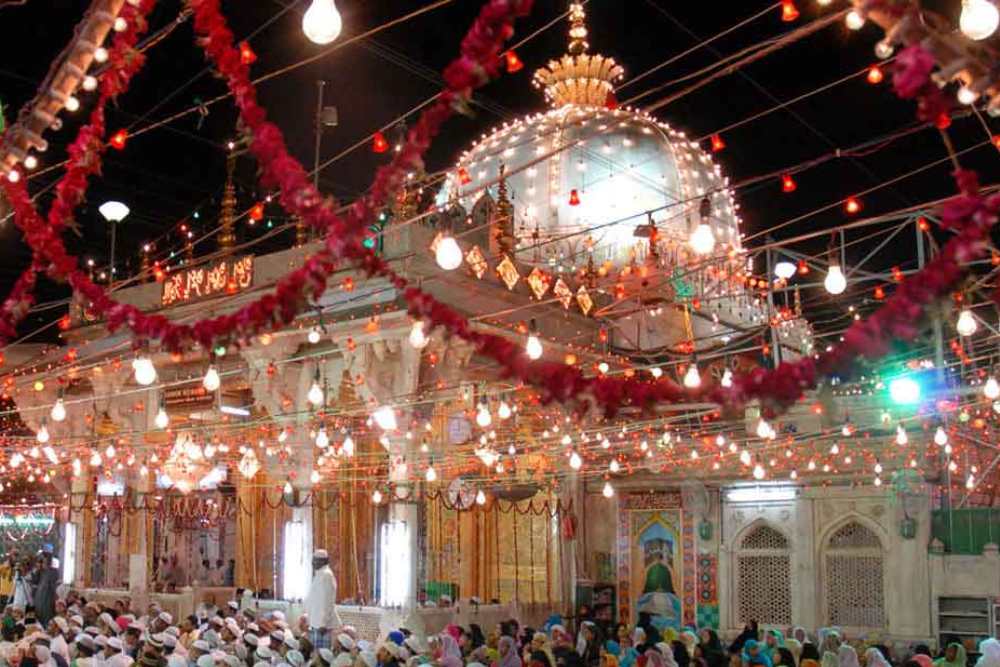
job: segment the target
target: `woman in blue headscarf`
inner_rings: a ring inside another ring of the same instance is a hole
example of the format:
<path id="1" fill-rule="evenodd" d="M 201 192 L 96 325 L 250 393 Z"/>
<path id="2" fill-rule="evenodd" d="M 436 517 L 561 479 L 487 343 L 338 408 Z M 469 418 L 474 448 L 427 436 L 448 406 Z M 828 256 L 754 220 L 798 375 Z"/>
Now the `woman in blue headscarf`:
<path id="1" fill-rule="evenodd" d="M 760 644 L 757 640 L 749 639 L 743 644 L 742 659 L 744 667 L 749 667 L 753 665 L 759 665 L 763 667 L 772 667 L 772 660 L 765 647 Z"/>

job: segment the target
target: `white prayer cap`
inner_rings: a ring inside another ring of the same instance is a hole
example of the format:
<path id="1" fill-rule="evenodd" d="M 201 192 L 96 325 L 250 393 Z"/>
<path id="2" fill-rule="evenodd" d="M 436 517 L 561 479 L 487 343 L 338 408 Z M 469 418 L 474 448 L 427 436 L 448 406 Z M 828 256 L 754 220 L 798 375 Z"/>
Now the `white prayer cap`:
<path id="1" fill-rule="evenodd" d="M 113 636 L 107 639 L 107 646 L 115 650 L 121 651 L 123 648 L 122 640 L 115 636 Z"/>
<path id="2" fill-rule="evenodd" d="M 336 639 L 338 643 L 344 650 L 348 651 L 352 651 L 355 647 L 355 642 L 353 638 L 349 635 L 343 632 L 337 635 Z"/>
<path id="3" fill-rule="evenodd" d="M 347 652 L 343 652 L 338 654 L 333 663 L 332 667 L 352 667 L 354 660 L 353 656 Z"/>
<path id="4" fill-rule="evenodd" d="M 197 667 L 215 667 L 215 662 L 211 654 L 207 653 L 200 656 L 199 657 L 196 662 Z"/>
<path id="5" fill-rule="evenodd" d="M 328 648 L 323 648 L 318 649 L 318 653 L 319 657 L 322 661 L 328 665 L 332 665 L 335 659 L 332 651 Z"/>
<path id="6" fill-rule="evenodd" d="M 187 662 L 181 655 L 173 654 L 167 657 L 167 667 L 187 667 Z"/>
<path id="7" fill-rule="evenodd" d="M 314 551 L 313 558 L 317 560 L 321 559 L 328 560 L 329 556 L 328 552 L 324 549 L 318 549 Z"/>
<path id="8" fill-rule="evenodd" d="M 172 625 L 172 616 L 169 612 L 163 611 L 156 617 L 160 620 L 164 622 L 168 625 Z"/>

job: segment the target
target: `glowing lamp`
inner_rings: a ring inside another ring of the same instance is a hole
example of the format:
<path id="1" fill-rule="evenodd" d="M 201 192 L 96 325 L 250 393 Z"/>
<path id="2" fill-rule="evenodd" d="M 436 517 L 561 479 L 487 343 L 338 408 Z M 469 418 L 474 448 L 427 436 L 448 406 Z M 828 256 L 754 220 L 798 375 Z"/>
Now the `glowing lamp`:
<path id="1" fill-rule="evenodd" d="M 603 487 L 602 492 L 603 497 L 608 498 L 612 498 L 614 495 L 614 489 L 610 482 L 606 481 Z"/>
<path id="2" fill-rule="evenodd" d="M 866 79 L 871 84 L 876 85 L 882 82 L 884 78 L 884 74 L 881 68 L 877 65 L 871 65 L 867 71 Z"/>
<path id="3" fill-rule="evenodd" d="M 715 249 L 715 238 L 710 226 L 704 222 L 701 222 L 690 235 L 689 240 L 689 244 L 695 253 L 703 255 L 709 254 Z"/>
<path id="4" fill-rule="evenodd" d="M 781 18 L 783 22 L 793 22 L 799 18 L 800 14 L 793 0 L 782 0 L 781 5 Z"/>
<path id="5" fill-rule="evenodd" d="M 501 420 L 505 420 L 510 418 L 512 414 L 511 408 L 505 400 L 501 400 L 501 401 L 498 407 L 498 415 Z"/>
<path id="6" fill-rule="evenodd" d="M 435 469 L 433 465 L 429 465 L 425 473 L 425 479 L 428 483 L 432 483 L 436 481 L 438 477 Z"/>
<path id="7" fill-rule="evenodd" d="M 712 134 L 710 138 L 710 144 L 712 152 L 719 152 L 725 149 L 726 145 L 720 134 Z"/>
<path id="8" fill-rule="evenodd" d="M 754 466 L 752 473 L 754 478 L 758 480 L 764 479 L 766 472 L 763 466 L 759 463 Z"/>
<path id="9" fill-rule="evenodd" d="M 782 186 L 782 191 L 785 193 L 789 193 L 793 192 L 797 189 L 797 185 L 795 181 L 790 173 L 786 173 L 781 176 Z"/>
<path id="10" fill-rule="evenodd" d="M 856 10 L 850 10 L 845 17 L 845 23 L 848 29 L 853 30 L 859 30 L 865 23 L 865 19 L 863 15 Z"/>
<path id="11" fill-rule="evenodd" d="M 938 426 L 935 432 L 934 439 L 935 444 L 942 447 L 948 444 L 949 439 L 947 434 L 945 430 L 942 426 Z"/>
<path id="12" fill-rule="evenodd" d="M 506 67 L 507 72 L 513 74 L 523 69 L 524 65 L 523 63 L 514 50 L 510 50 L 505 53 Z"/>
<path id="13" fill-rule="evenodd" d="M 387 431 L 395 430 L 397 427 L 397 421 L 395 413 L 391 406 L 381 406 L 374 411 L 372 415 L 374 421 L 382 430 Z"/>
<path id="14" fill-rule="evenodd" d="M 455 238 L 449 235 L 445 235 L 438 242 L 435 252 L 435 259 L 440 268 L 449 271 L 456 269 L 462 264 L 462 252 Z"/>
<path id="15" fill-rule="evenodd" d="M 525 347 L 525 352 L 530 359 L 535 360 L 539 359 L 543 353 L 543 349 L 534 320 L 532 320 L 529 331 L 529 334 L 526 340 Z"/>
<path id="16" fill-rule="evenodd" d="M 844 206 L 845 210 L 848 214 L 854 215 L 861 211 L 862 207 L 860 200 L 853 196 L 846 198 Z"/>
<path id="17" fill-rule="evenodd" d="M 415 320 L 412 324 L 408 339 L 409 343 L 413 348 L 418 350 L 423 349 L 427 345 L 429 341 L 424 331 L 424 326 L 423 322 L 419 320 Z"/>
<path id="18" fill-rule="evenodd" d="M 139 385 L 146 386 L 150 385 L 156 381 L 157 377 L 157 373 L 155 367 L 150 359 L 145 356 L 141 355 L 132 362 L 135 380 Z"/>
<path id="19" fill-rule="evenodd" d="M 263 203 L 258 202 L 251 208 L 249 214 L 249 218 L 253 221 L 259 221 L 264 218 L 265 211 Z"/>
<path id="20" fill-rule="evenodd" d="M 377 131 L 373 136 L 372 143 L 372 150 L 374 153 L 381 154 L 387 152 L 389 148 L 389 144 L 384 135 L 381 131 Z"/>
<path id="21" fill-rule="evenodd" d="M 488 428 L 492 423 L 492 417 L 487 402 L 484 400 L 479 403 L 476 418 L 476 424 L 482 428 Z"/>
<path id="22" fill-rule="evenodd" d="M 824 287 L 830 294 L 835 295 L 841 294 L 845 291 L 847 284 L 846 278 L 839 264 L 834 264 L 830 265 L 826 276 L 824 280 Z"/>
<path id="23" fill-rule="evenodd" d="M 166 429 L 169 424 L 169 417 L 163 406 L 161 406 L 158 411 L 154 419 L 154 425 L 159 429 Z"/>
<path id="24" fill-rule="evenodd" d="M 969 38 L 977 41 L 986 39 L 994 33 L 1000 23 L 1000 14 L 996 5 L 989 0 L 963 0 L 959 26 L 962 33 Z"/>
<path id="25" fill-rule="evenodd" d="M 113 134 L 109 142 L 112 148 L 118 150 L 122 150 L 125 148 L 128 137 L 128 131 L 123 128 Z"/>
<path id="26" fill-rule="evenodd" d="M 214 365 L 210 365 L 203 379 L 202 385 L 207 391 L 212 392 L 216 391 L 220 387 L 221 381 L 220 374 Z"/>
<path id="27" fill-rule="evenodd" d="M 318 327 L 314 326 L 310 330 L 307 335 L 307 341 L 311 344 L 316 344 L 320 342 L 321 338 L 321 331 Z"/>
<path id="28" fill-rule="evenodd" d="M 570 193 L 569 201 L 569 205 L 574 206 L 578 206 L 581 202 L 578 191 L 577 189 L 572 189 Z"/>
<path id="29" fill-rule="evenodd" d="M 730 368 L 726 368 L 720 381 L 721 386 L 725 388 L 731 388 L 733 385 L 733 374 Z"/>
<path id="30" fill-rule="evenodd" d="M 701 377 L 696 363 L 692 362 L 688 366 L 684 376 L 683 377 L 683 383 L 685 387 L 692 389 L 700 387 L 701 383 Z"/>
<path id="31" fill-rule="evenodd" d="M 774 274 L 778 279 L 788 280 L 797 274 L 797 268 L 795 263 L 785 260 L 777 262 L 774 267 Z"/>
<path id="32" fill-rule="evenodd" d="M 990 377 L 983 386 L 983 393 L 986 398 L 993 400 L 1000 398 L 1000 384 L 995 377 Z"/>
<path id="33" fill-rule="evenodd" d="M 466 168 L 462 167 L 463 168 L 459 168 L 457 174 L 460 185 L 468 185 L 472 180 Z"/>
<path id="34" fill-rule="evenodd" d="M 302 25 L 303 32 L 309 40 L 318 45 L 328 44 L 337 39 L 342 29 L 342 18 L 335 5 L 334 0 L 313 0 L 311 4 L 303 16 Z"/>
<path id="35" fill-rule="evenodd" d="M 970 309 L 963 309 L 960 313 L 956 325 L 956 329 L 960 335 L 968 337 L 974 334 L 978 330 L 978 325 Z"/>
<path id="36" fill-rule="evenodd" d="M 487 499 L 485 494 L 483 490 L 479 489 L 476 494 L 475 499 L 476 504 L 481 505 L 485 505 Z"/>
<path id="37" fill-rule="evenodd" d="M 891 400 L 898 405 L 908 405 L 920 402 L 922 390 L 920 384 L 912 378 L 908 377 L 899 377 L 890 381 L 889 386 L 889 392 Z"/>
<path id="38" fill-rule="evenodd" d="M 44 419 L 42 423 L 36 434 L 36 438 L 37 442 L 43 444 L 49 442 L 50 436 Z"/>
<path id="39" fill-rule="evenodd" d="M 909 443 L 908 436 L 905 429 L 901 422 L 897 427 L 896 444 L 900 446 L 904 446 Z"/>
<path id="40" fill-rule="evenodd" d="M 315 439 L 315 445 L 320 449 L 326 449 L 329 445 L 329 437 L 326 431 L 325 427 L 320 427 L 317 432 Z"/>
<path id="41" fill-rule="evenodd" d="M 66 418 L 67 414 L 63 398 L 61 396 L 57 398 L 50 412 L 50 416 L 54 422 L 63 422 Z"/>
<path id="42" fill-rule="evenodd" d="M 383 496 L 379 489 L 375 489 L 372 494 L 371 499 L 373 504 L 378 505 L 382 502 Z"/>
<path id="43" fill-rule="evenodd" d="M 102 204 L 98 209 L 102 216 L 109 222 L 120 222 L 126 218 L 129 214 L 130 210 L 128 206 L 121 202 L 115 201 L 109 201 Z"/>
<path id="44" fill-rule="evenodd" d="M 252 65 L 257 59 L 257 57 L 247 41 L 243 41 L 239 43 L 239 50 L 241 63 L 245 65 Z"/>
<path id="45" fill-rule="evenodd" d="M 578 453 L 574 451 L 571 454 L 569 458 L 569 465 L 571 469 L 575 470 L 579 470 L 582 466 L 582 460 Z"/>
<path id="46" fill-rule="evenodd" d="M 312 384 L 307 394 L 307 399 L 310 404 L 314 406 L 319 406 L 323 404 L 325 399 L 324 391 L 316 378 Z"/>

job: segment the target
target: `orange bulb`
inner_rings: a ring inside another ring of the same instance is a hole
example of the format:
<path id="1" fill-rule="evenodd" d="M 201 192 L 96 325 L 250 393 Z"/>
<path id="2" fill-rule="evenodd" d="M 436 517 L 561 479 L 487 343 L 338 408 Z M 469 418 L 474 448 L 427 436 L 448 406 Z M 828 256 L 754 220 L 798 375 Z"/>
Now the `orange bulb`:
<path id="1" fill-rule="evenodd" d="M 466 168 L 462 167 L 457 172 L 460 184 L 465 185 L 469 184 L 472 180 Z"/>
<path id="2" fill-rule="evenodd" d="M 239 45 L 239 49 L 241 62 L 245 65 L 250 65 L 257 60 L 257 56 L 251 48 L 247 41 L 242 41 Z"/>
<path id="3" fill-rule="evenodd" d="M 781 2 L 782 18 L 781 16 L 783 22 L 792 22 L 799 18 L 800 14 L 793 0 L 782 0 Z"/>
<path id="4" fill-rule="evenodd" d="M 782 191 L 786 193 L 794 192 L 797 188 L 797 184 L 790 173 L 782 174 L 781 181 L 782 179 Z"/>
<path id="5" fill-rule="evenodd" d="M 378 154 L 385 153 L 389 148 L 389 144 L 385 137 L 381 131 L 377 131 L 373 136 L 372 151 Z"/>
<path id="6" fill-rule="evenodd" d="M 569 201 L 569 205 L 576 206 L 580 204 L 581 202 L 578 191 L 577 189 L 572 189 L 570 194 Z"/>
<path id="7" fill-rule="evenodd" d="M 877 286 L 874 291 L 874 298 L 877 300 L 881 300 L 885 298 L 884 290 L 881 286 Z"/>
<path id="8" fill-rule="evenodd" d="M 926 232 L 930 230 L 930 226 L 929 222 L 926 217 L 920 216 L 917 221 L 918 227 L 920 231 Z"/>
<path id="9" fill-rule="evenodd" d="M 876 85 L 882 82 L 884 78 L 883 70 L 877 65 L 871 65 L 867 72 L 867 81 L 871 84 Z"/>
<path id="10" fill-rule="evenodd" d="M 710 138 L 711 148 L 712 152 L 719 152 L 723 150 L 726 146 L 726 145 L 720 134 L 712 134 Z"/>
<path id="11" fill-rule="evenodd" d="M 862 204 L 856 197 L 852 196 L 847 198 L 844 205 L 847 213 L 852 215 L 858 213 L 862 208 Z"/>
<path id="12" fill-rule="evenodd" d="M 991 140 L 994 146 L 999 150 L 1000 150 L 1000 134 L 996 134 L 998 135 L 993 135 Z"/>
<path id="13" fill-rule="evenodd" d="M 935 118 L 935 126 L 939 129 L 943 130 L 948 128 L 951 124 L 951 119 L 950 115 L 946 112 L 942 112 Z"/>
<path id="14" fill-rule="evenodd" d="M 608 91 L 605 101 L 605 108 L 609 110 L 614 110 L 619 107 L 619 103 L 617 97 L 613 91 Z"/>
<path id="15" fill-rule="evenodd" d="M 249 216 L 250 220 L 255 221 L 260 221 L 264 216 L 264 204 L 259 202 L 250 209 Z"/>
<path id="16" fill-rule="evenodd" d="M 810 271 L 808 264 L 803 260 L 799 260 L 797 270 L 799 275 L 807 275 Z"/>
<path id="17" fill-rule="evenodd" d="M 513 74 L 523 69 L 524 65 L 518 56 L 515 51 L 511 50 L 506 52 L 505 56 L 506 60 L 506 66 L 507 72 Z"/>
<path id="18" fill-rule="evenodd" d="M 128 137 L 128 133 L 126 129 L 120 129 L 112 136 L 109 142 L 111 146 L 117 150 L 124 150 Z"/>

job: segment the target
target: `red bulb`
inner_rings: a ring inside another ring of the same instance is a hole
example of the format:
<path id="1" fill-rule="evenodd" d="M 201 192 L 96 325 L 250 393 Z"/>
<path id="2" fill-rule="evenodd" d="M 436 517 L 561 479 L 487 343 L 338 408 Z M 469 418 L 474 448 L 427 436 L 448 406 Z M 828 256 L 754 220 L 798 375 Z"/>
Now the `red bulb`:
<path id="1" fill-rule="evenodd" d="M 239 49 L 241 62 L 245 65 L 250 65 L 256 61 L 258 58 L 246 40 L 239 43 Z"/>
<path id="2" fill-rule="evenodd" d="M 613 91 L 608 91 L 605 101 L 605 107 L 609 110 L 614 110 L 619 107 L 619 103 L 617 97 Z"/>
<path id="3" fill-rule="evenodd" d="M 799 18 L 800 14 L 793 0 L 782 0 L 781 2 L 782 18 L 781 16 L 783 22 L 792 22 Z"/>
<path id="4" fill-rule="evenodd" d="M 845 210 L 850 214 L 856 214 L 861 210 L 862 206 L 860 201 L 856 197 L 852 196 L 845 201 Z"/>
<path id="5" fill-rule="evenodd" d="M 260 221 L 264 216 L 264 207 L 263 203 L 257 203 L 250 209 L 249 216 L 250 220 L 255 221 Z"/>
<path id="6" fill-rule="evenodd" d="M 883 70 L 877 65 L 871 65 L 867 72 L 867 81 L 871 84 L 876 85 L 882 82 L 884 78 Z"/>
<path id="7" fill-rule="evenodd" d="M 723 150 L 726 146 L 726 145 L 720 134 L 714 134 L 710 136 L 711 148 L 712 152 L 719 152 Z"/>
<path id="8" fill-rule="evenodd" d="M 810 271 L 808 264 L 803 260 L 799 260 L 797 269 L 799 275 L 807 275 Z"/>
<path id="9" fill-rule="evenodd" d="M 580 204 L 580 199 L 578 191 L 579 190 L 573 189 L 570 194 L 569 201 L 569 205 L 576 206 Z"/>
<path id="10" fill-rule="evenodd" d="M 458 169 L 458 175 L 459 181 L 461 185 L 465 185 L 469 184 L 472 180 L 466 168 L 463 167 Z"/>
<path id="11" fill-rule="evenodd" d="M 790 173 L 786 173 L 781 176 L 782 184 L 782 191 L 786 193 L 794 192 L 797 188 L 797 184 Z"/>
<path id="12" fill-rule="evenodd" d="M 997 134 L 992 136 L 991 140 L 994 146 L 999 150 L 1000 150 L 1000 134 Z"/>
<path id="13" fill-rule="evenodd" d="M 382 132 L 379 131 L 374 134 L 373 139 L 372 148 L 373 152 L 380 154 L 386 152 L 389 148 L 389 144 Z"/>
<path id="14" fill-rule="evenodd" d="M 940 130 L 946 129 L 950 126 L 952 121 L 950 115 L 946 112 L 942 112 L 935 118 L 935 126 Z"/>
<path id="15" fill-rule="evenodd" d="M 874 298 L 877 300 L 883 300 L 885 297 L 884 289 L 880 285 L 874 289 Z"/>
<path id="16" fill-rule="evenodd" d="M 128 138 L 128 131 L 125 129 L 120 129 L 110 138 L 110 146 L 120 151 L 124 149 Z"/>
<path id="17" fill-rule="evenodd" d="M 506 66 L 507 72 L 513 74 L 523 69 L 524 65 L 518 56 L 515 51 L 511 50 L 506 52 L 505 56 L 506 60 Z"/>

